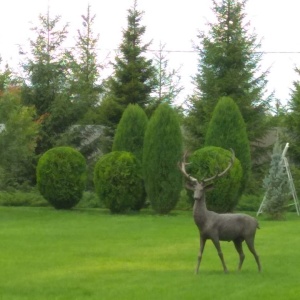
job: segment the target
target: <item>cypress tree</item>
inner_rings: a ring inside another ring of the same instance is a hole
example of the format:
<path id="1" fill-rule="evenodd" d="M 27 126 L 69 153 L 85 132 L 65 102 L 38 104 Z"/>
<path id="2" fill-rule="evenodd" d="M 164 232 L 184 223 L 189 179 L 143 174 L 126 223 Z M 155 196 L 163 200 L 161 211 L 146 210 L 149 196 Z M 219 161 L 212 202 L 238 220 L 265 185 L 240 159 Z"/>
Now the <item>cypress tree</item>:
<path id="1" fill-rule="evenodd" d="M 147 127 L 148 120 L 147 116 L 145 112 L 141 107 L 136 104 L 129 104 L 125 110 L 119 123 L 117 127 L 113 143 L 112 151 L 126 151 L 132 153 L 136 159 L 138 167 L 137 168 L 138 175 L 142 176 L 142 160 L 144 139 L 145 131 Z M 143 184 L 144 193 L 139 201 L 135 201 L 135 205 L 131 208 L 138 211 L 143 207 L 146 201 L 146 194 L 145 189 Z"/>
<path id="2" fill-rule="evenodd" d="M 229 97 L 224 97 L 220 99 L 213 112 L 211 120 L 208 126 L 207 133 L 205 139 L 205 146 L 214 146 L 221 147 L 225 149 L 229 149 L 232 148 L 235 152 L 236 157 L 240 160 L 243 172 L 239 196 L 241 195 L 245 188 L 251 171 L 251 162 L 250 147 L 246 130 L 246 126 L 237 104 Z"/>
<path id="3" fill-rule="evenodd" d="M 125 110 L 119 123 L 117 127 L 114 139 L 112 150 L 115 151 L 125 151 L 133 153 L 140 162 L 142 161 L 143 146 L 146 127 L 147 127 L 148 119 L 145 112 L 141 107 L 136 104 L 130 104 Z"/>
<path id="4" fill-rule="evenodd" d="M 175 112 L 167 103 L 164 103 L 159 105 L 149 121 L 145 135 L 144 145 L 143 160 L 144 178 L 147 195 L 155 212 L 162 214 L 166 214 L 176 207 L 182 187 L 182 177 L 177 163 L 180 161 L 182 152 L 182 136 L 177 114 Z"/>

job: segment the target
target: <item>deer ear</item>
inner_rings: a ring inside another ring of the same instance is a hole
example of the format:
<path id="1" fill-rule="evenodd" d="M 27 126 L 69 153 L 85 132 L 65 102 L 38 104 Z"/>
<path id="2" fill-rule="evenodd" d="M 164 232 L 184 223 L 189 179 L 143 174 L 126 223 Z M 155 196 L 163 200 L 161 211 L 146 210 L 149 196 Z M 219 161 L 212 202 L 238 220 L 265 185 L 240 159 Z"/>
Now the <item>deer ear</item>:
<path id="1" fill-rule="evenodd" d="M 195 185 L 189 182 L 190 183 L 186 183 L 185 185 L 186 189 L 194 191 L 195 189 Z"/>
<path id="2" fill-rule="evenodd" d="M 213 190 L 214 186 L 214 184 L 213 183 L 209 183 L 211 184 L 207 184 L 205 187 L 205 190 L 208 191 Z"/>

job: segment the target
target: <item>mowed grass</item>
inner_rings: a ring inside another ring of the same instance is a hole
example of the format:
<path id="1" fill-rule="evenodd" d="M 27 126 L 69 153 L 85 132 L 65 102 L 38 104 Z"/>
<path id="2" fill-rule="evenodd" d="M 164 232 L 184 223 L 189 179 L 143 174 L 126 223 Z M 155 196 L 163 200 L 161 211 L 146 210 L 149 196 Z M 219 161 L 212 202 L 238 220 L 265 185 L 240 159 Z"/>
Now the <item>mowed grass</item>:
<path id="1" fill-rule="evenodd" d="M 259 274 L 253 257 L 244 246 L 246 258 L 241 272 L 237 272 L 238 256 L 232 243 L 221 243 L 226 262 L 229 269 L 229 274 L 224 274 L 217 254 L 210 241 L 207 242 L 199 275 L 194 274 L 199 242 L 197 229 L 192 220 L 191 212 L 176 212 L 169 216 L 159 216 L 146 212 L 134 215 L 110 215 L 106 210 L 85 210 L 59 211 L 49 208 L 16 208 L 0 207 L 0 299 L 6 300 L 13 299 L 64 299 L 182 299 L 299 299 L 300 291 L 299 279 L 300 273 L 300 219 L 295 215 L 289 215 L 286 221 L 279 222 L 260 220 L 261 229 L 257 232 L 256 247 L 261 259 L 263 272 Z"/>

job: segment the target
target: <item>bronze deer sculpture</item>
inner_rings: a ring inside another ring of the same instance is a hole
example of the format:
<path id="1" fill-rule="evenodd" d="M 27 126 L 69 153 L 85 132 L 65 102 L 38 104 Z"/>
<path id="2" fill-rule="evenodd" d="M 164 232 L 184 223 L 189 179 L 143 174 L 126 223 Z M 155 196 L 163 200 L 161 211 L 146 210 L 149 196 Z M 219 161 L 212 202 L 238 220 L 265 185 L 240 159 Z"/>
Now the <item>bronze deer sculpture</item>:
<path id="1" fill-rule="evenodd" d="M 232 150 L 232 157 L 226 169 L 220 173 L 216 173 L 213 177 L 204 179 L 200 181 L 188 174 L 185 167 L 186 165 L 186 154 L 184 155 L 183 160 L 180 165 L 180 169 L 183 174 L 189 181 L 188 188 L 194 191 L 193 195 L 194 199 L 193 213 L 194 221 L 199 230 L 200 236 L 200 249 L 195 272 L 198 273 L 206 241 L 211 239 L 217 251 L 223 266 L 224 272 L 228 272 L 220 245 L 220 241 L 233 241 L 240 258 L 238 268 L 240 271 L 245 257 L 242 246 L 243 241 L 245 241 L 250 251 L 253 255 L 257 264 L 259 272 L 261 271 L 261 266 L 259 258 L 254 247 L 254 241 L 257 227 L 259 228 L 257 220 L 254 218 L 245 214 L 219 214 L 208 210 L 206 206 L 205 194 L 205 190 L 213 188 L 213 180 L 225 175 L 232 166 L 235 158 L 234 151 Z"/>

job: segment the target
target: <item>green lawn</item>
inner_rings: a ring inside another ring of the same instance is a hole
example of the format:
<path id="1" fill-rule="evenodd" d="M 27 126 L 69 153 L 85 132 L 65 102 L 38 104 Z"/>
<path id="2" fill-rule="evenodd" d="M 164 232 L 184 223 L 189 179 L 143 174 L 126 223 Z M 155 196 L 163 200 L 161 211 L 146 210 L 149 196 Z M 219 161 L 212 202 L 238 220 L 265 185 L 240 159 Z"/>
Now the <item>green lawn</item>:
<path id="1" fill-rule="evenodd" d="M 238 256 L 232 243 L 223 243 L 222 248 L 230 274 L 224 274 L 217 254 L 210 241 L 207 243 L 199 275 L 193 273 L 198 251 L 198 233 L 190 212 L 179 212 L 169 216 L 158 216 L 145 212 L 135 215 L 110 215 L 106 210 L 85 210 L 59 211 L 49 208 L 18 208 L 0 207 L 0 300 L 15 299 L 64 299 L 173 299 L 252 299 L 299 299 L 300 291 L 299 279 L 300 273 L 300 219 L 295 215 L 289 215 L 288 220 L 277 222 L 260 220 L 261 229 L 257 232 L 256 247 L 261 259 L 263 271 L 260 275 L 253 257 L 245 247 L 246 258 L 242 271 L 237 273 Z"/>

